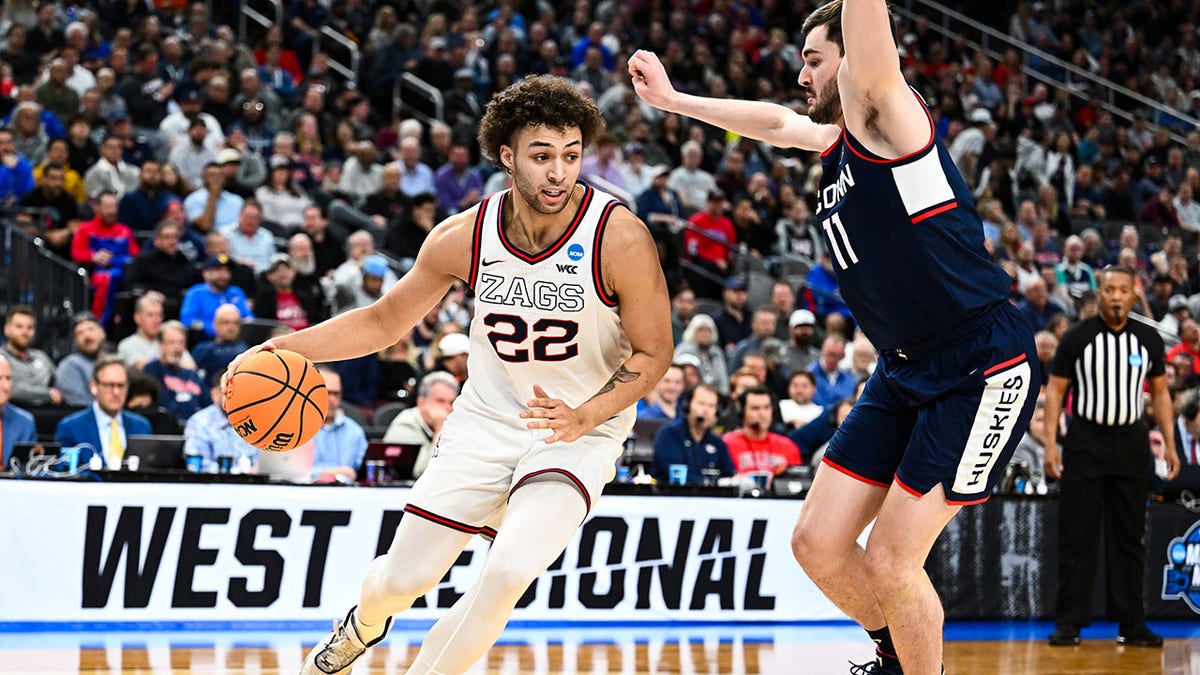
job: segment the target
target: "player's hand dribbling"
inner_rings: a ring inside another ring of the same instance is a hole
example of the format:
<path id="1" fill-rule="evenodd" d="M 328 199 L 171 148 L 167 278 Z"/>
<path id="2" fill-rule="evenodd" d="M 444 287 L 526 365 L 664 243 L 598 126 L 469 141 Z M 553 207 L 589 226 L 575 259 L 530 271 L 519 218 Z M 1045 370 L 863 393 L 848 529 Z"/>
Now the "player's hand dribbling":
<path id="1" fill-rule="evenodd" d="M 220 388 L 222 399 L 226 394 L 226 388 L 229 380 L 243 362 L 251 356 L 261 351 L 273 351 L 277 348 L 269 341 L 263 343 L 250 348 L 240 354 L 231 361 L 221 379 Z"/>
<path id="2" fill-rule="evenodd" d="M 637 95 L 649 105 L 664 110 L 671 110 L 670 100 L 676 93 L 658 56 L 652 52 L 644 50 L 638 50 L 628 59 L 628 69 Z"/>
<path id="3" fill-rule="evenodd" d="M 569 442 L 576 440 L 592 430 L 595 425 L 590 423 L 578 410 L 569 406 L 562 399 L 551 398 L 540 385 L 534 385 L 534 397 L 527 402 L 529 409 L 520 413 L 520 417 L 531 420 L 526 427 L 530 429 L 550 429 L 554 432 L 543 441 L 548 444 L 560 441 Z"/>

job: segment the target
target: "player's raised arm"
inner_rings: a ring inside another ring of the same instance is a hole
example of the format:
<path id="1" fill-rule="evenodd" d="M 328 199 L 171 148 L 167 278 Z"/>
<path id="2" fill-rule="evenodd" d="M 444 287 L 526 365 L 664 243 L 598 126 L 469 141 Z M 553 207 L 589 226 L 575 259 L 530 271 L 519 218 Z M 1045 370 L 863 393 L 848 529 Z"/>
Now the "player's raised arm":
<path id="1" fill-rule="evenodd" d="M 628 65 L 636 93 L 645 101 L 654 107 L 704 121 L 743 136 L 765 141 L 779 147 L 794 147 L 816 151 L 823 150 L 835 141 L 840 130 L 836 126 L 817 124 L 810 119 L 778 104 L 763 102 L 693 96 L 674 89 L 660 60 L 653 52 L 638 50 L 629 58 Z"/>
<path id="2" fill-rule="evenodd" d="M 469 256 L 475 208 L 451 217 L 433 229 L 420 251 L 413 267 L 381 298 L 369 306 L 349 311 L 309 328 L 268 341 L 265 346 L 295 351 L 315 362 L 335 361 L 355 358 L 380 351 L 395 342 L 399 336 L 407 332 L 436 304 L 441 300 L 456 278 L 466 278 L 470 263 Z M 258 349 L 252 349 L 239 356 L 228 369 L 231 374 L 244 358 Z"/>
<path id="3" fill-rule="evenodd" d="M 898 157 L 920 149 L 928 143 L 932 130 L 925 111 L 903 77 L 892 28 L 892 20 L 885 0 L 841 0 L 841 21 L 824 24 L 824 36 L 830 41 L 843 43 L 843 54 L 838 78 L 846 129 L 867 145 L 869 149 L 886 158 Z M 837 3 L 830 3 L 814 14 L 818 15 L 822 11 L 837 11 Z M 810 39 L 805 46 L 806 62 L 811 43 L 820 42 Z"/>

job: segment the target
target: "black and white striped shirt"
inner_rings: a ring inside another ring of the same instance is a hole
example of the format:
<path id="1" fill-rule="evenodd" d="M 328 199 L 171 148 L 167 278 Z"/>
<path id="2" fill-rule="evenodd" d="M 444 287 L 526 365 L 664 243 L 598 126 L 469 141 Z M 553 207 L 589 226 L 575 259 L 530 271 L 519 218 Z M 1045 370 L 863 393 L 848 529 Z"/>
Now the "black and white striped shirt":
<path id="1" fill-rule="evenodd" d="M 1050 368 L 1051 374 L 1069 379 L 1073 393 L 1071 412 L 1073 416 L 1104 426 L 1127 426 L 1139 422 L 1144 412 L 1144 393 L 1145 380 L 1165 374 L 1164 343 L 1155 330 L 1139 322 L 1129 321 L 1120 332 L 1113 332 L 1099 316 L 1079 322 L 1065 333 L 1056 351 Z"/>

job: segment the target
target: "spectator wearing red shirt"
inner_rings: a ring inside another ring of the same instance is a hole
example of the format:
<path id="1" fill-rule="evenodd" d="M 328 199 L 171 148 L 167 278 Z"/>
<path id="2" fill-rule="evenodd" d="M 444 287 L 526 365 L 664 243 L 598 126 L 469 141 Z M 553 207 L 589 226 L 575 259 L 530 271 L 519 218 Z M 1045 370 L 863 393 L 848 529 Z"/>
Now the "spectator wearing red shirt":
<path id="1" fill-rule="evenodd" d="M 1192 358 L 1193 376 L 1200 376 L 1200 326 L 1193 319 L 1186 319 L 1180 323 L 1179 334 L 1180 342 L 1173 346 L 1166 354 L 1167 361 L 1173 361 L 1178 354 L 1186 354 Z M 1186 377 L 1187 373 L 1180 373 L 1180 377 Z"/>
<path id="2" fill-rule="evenodd" d="M 97 198 L 94 218 L 81 224 L 73 236 L 71 248 L 72 261 L 89 269 L 93 297 L 91 311 L 94 316 L 100 317 L 102 325 L 108 324 L 112 307 L 111 298 L 120 290 L 123 271 L 126 264 L 141 251 L 129 226 L 117 222 L 118 198 L 114 192 L 104 191 Z"/>
<path id="3" fill-rule="evenodd" d="M 271 261 L 264 277 L 269 284 L 260 289 L 255 299 L 255 316 L 278 321 L 294 330 L 302 330 L 327 318 L 320 299 L 312 296 L 306 289 L 297 288 L 294 284 L 297 274 L 291 259 L 285 254 L 277 254 Z"/>
<path id="4" fill-rule="evenodd" d="M 745 474 L 757 471 L 767 471 L 777 475 L 789 466 L 802 464 L 802 460 L 797 446 L 785 436 L 769 431 L 773 421 L 773 402 L 771 393 L 762 385 L 745 389 L 739 397 L 743 418 L 743 427 L 727 433 L 722 438 L 727 447 L 739 474 Z"/>
<path id="5" fill-rule="evenodd" d="M 724 278 L 727 274 L 732 246 L 736 244 L 736 234 L 733 221 L 724 214 L 725 195 L 718 187 L 709 190 L 706 208 L 693 214 L 688 220 L 690 227 L 684 231 L 683 241 L 686 258 Z M 695 278 L 693 285 L 698 296 L 713 298 L 720 297 L 721 287 L 703 278 Z"/>

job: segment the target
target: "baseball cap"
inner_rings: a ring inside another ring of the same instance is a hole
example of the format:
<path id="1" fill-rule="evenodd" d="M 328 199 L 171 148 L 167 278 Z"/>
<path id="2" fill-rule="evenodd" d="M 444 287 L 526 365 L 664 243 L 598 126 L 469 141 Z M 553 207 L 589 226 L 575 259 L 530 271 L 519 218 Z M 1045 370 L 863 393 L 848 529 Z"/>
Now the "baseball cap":
<path id="1" fill-rule="evenodd" d="M 382 277 L 386 276 L 388 268 L 387 262 L 383 257 L 376 255 L 372 255 L 367 257 L 362 266 L 362 274 Z"/>
<path id="2" fill-rule="evenodd" d="M 454 73 L 455 79 L 463 79 L 474 80 L 474 72 L 469 68 L 458 68 Z"/>
<path id="3" fill-rule="evenodd" d="M 1168 311 L 1173 312 L 1182 309 L 1188 308 L 1187 298 L 1183 295 L 1177 294 L 1170 297 L 1168 301 Z"/>
<path id="4" fill-rule="evenodd" d="M 670 166 L 666 164 L 660 164 L 650 168 L 649 172 L 652 179 L 669 174 L 672 170 Z"/>
<path id="5" fill-rule="evenodd" d="M 122 121 L 128 121 L 130 118 L 128 112 L 124 109 L 117 109 L 109 114 L 107 120 L 110 123 L 114 123 Z"/>
<path id="6" fill-rule="evenodd" d="M 443 50 L 447 48 L 447 43 L 445 39 L 439 36 L 435 36 L 430 39 L 428 43 L 430 50 Z"/>
<path id="7" fill-rule="evenodd" d="M 86 322 L 94 323 L 100 325 L 99 321 L 91 312 L 84 311 L 74 314 L 71 322 L 72 330 L 80 324 Z"/>
<path id="8" fill-rule="evenodd" d="M 745 277 L 741 275 L 734 275 L 729 277 L 725 280 L 724 287 L 725 290 L 747 290 L 747 283 Z"/>
<path id="9" fill-rule="evenodd" d="M 628 142 L 625 147 L 625 154 L 644 154 L 645 150 L 643 145 L 637 142 Z"/>
<path id="10" fill-rule="evenodd" d="M 450 357 L 469 353 L 470 341 L 469 337 L 465 334 L 461 333 L 449 333 L 441 338 L 438 344 L 438 350 L 442 357 Z"/>
<path id="11" fill-rule="evenodd" d="M 284 265 L 293 266 L 289 256 L 282 253 L 278 253 L 271 257 L 267 270 L 267 272 L 272 272 L 280 265 Z"/>
<path id="12" fill-rule="evenodd" d="M 708 191 L 707 197 L 711 200 L 724 200 L 726 197 L 725 193 L 719 188 L 714 187 Z"/>
<path id="13" fill-rule="evenodd" d="M 788 325 L 789 329 L 802 325 L 816 325 L 816 317 L 812 312 L 806 309 L 797 309 L 789 317 Z"/>
<path id="14" fill-rule="evenodd" d="M 988 109 L 983 107 L 978 107 L 971 111 L 968 116 L 969 121 L 976 123 L 992 123 L 993 119 L 992 115 Z"/>
<path id="15" fill-rule="evenodd" d="M 220 165 L 231 163 L 241 163 L 241 155 L 236 149 L 230 148 L 225 148 L 218 153 L 216 159 L 216 163 Z"/>
<path id="16" fill-rule="evenodd" d="M 698 369 L 702 366 L 699 359 L 695 354 L 687 353 L 676 355 L 673 360 L 673 364 L 679 366 L 692 366 Z"/>
<path id="17" fill-rule="evenodd" d="M 269 162 L 269 168 L 273 170 L 279 168 L 291 168 L 292 162 L 288 157 L 280 155 L 271 155 Z"/>
<path id="18" fill-rule="evenodd" d="M 219 267 L 224 267 L 228 268 L 230 265 L 230 261 L 228 257 L 224 255 L 214 257 L 210 257 L 205 260 L 202 265 L 202 271 Z"/>
<path id="19" fill-rule="evenodd" d="M 198 103 L 202 101 L 202 98 L 199 91 L 194 88 L 190 88 L 179 95 L 179 103 Z"/>

